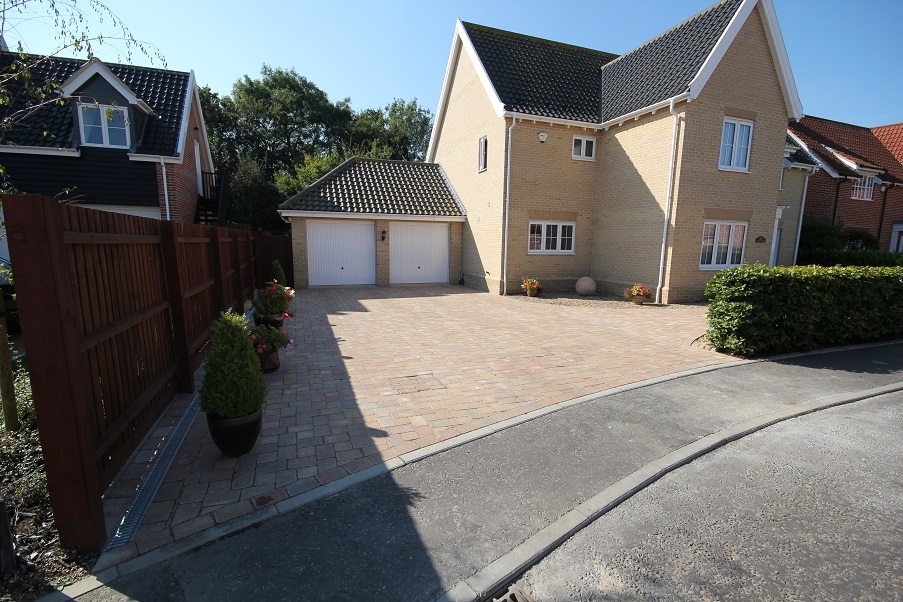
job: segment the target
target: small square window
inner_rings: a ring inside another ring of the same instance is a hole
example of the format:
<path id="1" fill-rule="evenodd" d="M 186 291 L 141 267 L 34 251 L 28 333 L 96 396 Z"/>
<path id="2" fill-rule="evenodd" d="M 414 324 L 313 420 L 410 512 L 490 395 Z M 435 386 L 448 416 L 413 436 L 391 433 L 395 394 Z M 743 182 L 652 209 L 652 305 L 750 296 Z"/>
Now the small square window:
<path id="1" fill-rule="evenodd" d="M 751 143 L 751 135 L 754 123 L 743 120 L 726 118 L 723 124 L 721 149 L 719 161 L 719 168 L 725 170 L 748 172 Z"/>
<path id="2" fill-rule="evenodd" d="M 484 136 L 479 139 L 479 146 L 478 171 L 481 172 L 485 171 L 487 168 L 487 138 L 488 137 Z"/>
<path id="3" fill-rule="evenodd" d="M 595 137 L 575 135 L 573 139 L 573 145 L 572 158 L 578 160 L 594 160 L 595 154 Z"/>
<path id="4" fill-rule="evenodd" d="M 125 108 L 103 105 L 79 104 L 78 109 L 79 119 L 82 131 L 82 142 L 86 145 L 126 148 L 130 147 L 130 139 L 129 128 Z"/>
<path id="5" fill-rule="evenodd" d="M 575 224 L 571 222 L 529 222 L 528 253 L 533 254 L 574 254 L 574 248 Z"/>

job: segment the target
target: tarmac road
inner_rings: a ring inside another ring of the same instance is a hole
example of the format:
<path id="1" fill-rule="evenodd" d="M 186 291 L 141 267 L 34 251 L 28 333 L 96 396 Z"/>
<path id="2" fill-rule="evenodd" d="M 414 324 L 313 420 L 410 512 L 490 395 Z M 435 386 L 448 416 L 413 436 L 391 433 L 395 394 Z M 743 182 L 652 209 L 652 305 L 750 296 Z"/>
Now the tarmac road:
<path id="1" fill-rule="evenodd" d="M 903 393 L 893 393 L 786 421 L 722 447 L 663 477 L 586 528 L 529 570 L 516 585 L 538 602 L 628 600 L 903 600 Z"/>

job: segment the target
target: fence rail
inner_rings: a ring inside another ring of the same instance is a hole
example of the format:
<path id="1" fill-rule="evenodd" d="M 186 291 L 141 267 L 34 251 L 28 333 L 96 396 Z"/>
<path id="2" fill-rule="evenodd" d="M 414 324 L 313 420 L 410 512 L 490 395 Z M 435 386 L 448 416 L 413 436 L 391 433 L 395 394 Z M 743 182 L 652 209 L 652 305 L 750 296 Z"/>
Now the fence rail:
<path id="1" fill-rule="evenodd" d="M 250 231 L 162 221 L 62 205 L 52 198 L 27 195 L 6 195 L 3 203 L 24 341 L 31 377 L 54 517 L 63 544 L 85 550 L 99 550 L 107 540 L 100 496 L 177 392 L 193 392 L 193 373 L 201 364 L 213 320 L 225 308 L 241 309 L 255 288 L 255 262 L 273 261 L 269 240 Z"/>

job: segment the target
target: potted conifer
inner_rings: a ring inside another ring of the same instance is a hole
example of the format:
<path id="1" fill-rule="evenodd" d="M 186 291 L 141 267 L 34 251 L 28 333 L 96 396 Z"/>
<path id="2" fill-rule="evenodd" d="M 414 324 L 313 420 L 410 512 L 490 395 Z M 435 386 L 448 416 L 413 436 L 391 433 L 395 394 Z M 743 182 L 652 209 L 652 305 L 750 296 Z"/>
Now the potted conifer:
<path id="1" fill-rule="evenodd" d="M 230 311 L 222 313 L 213 328 L 209 352 L 204 362 L 204 378 L 199 392 L 201 408 L 207 414 L 208 428 L 214 442 L 223 454 L 229 457 L 238 457 L 249 453 L 254 446 L 261 430 L 263 406 L 266 399 L 267 391 L 258 357 L 252 345 L 244 316 Z"/>

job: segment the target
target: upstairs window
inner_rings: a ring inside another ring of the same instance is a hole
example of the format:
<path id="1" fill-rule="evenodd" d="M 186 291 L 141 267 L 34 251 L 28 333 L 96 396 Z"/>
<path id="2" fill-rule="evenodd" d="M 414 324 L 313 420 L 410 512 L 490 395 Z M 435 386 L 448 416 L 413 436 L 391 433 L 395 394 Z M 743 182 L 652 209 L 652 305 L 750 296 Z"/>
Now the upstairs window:
<path id="1" fill-rule="evenodd" d="M 731 118 L 726 118 L 723 124 L 722 141 L 719 162 L 719 168 L 725 170 L 749 172 L 749 160 L 753 123 L 749 121 Z"/>
<path id="2" fill-rule="evenodd" d="M 748 223 L 716 222 L 705 222 L 702 240 L 702 247 L 700 259 L 700 269 L 720 269 L 742 265 Z"/>
<path id="3" fill-rule="evenodd" d="M 479 154 L 478 159 L 478 171 L 481 172 L 485 171 L 487 168 L 487 138 L 488 137 L 484 136 L 479 139 L 479 146 L 478 150 Z"/>
<path id="4" fill-rule="evenodd" d="M 574 242 L 575 224 L 571 222 L 530 222 L 529 226 L 528 249 L 528 254 L 574 254 Z"/>
<path id="5" fill-rule="evenodd" d="M 851 198 L 855 200 L 873 200 L 873 195 L 874 189 L 877 179 L 875 176 L 869 176 L 853 181 L 852 194 Z"/>
<path id="6" fill-rule="evenodd" d="M 573 138 L 573 147 L 572 158 L 578 160 L 586 160 L 590 161 L 594 160 L 595 144 L 596 140 L 595 137 L 576 135 Z"/>
<path id="7" fill-rule="evenodd" d="M 83 144 L 91 146 L 99 146 L 119 148 L 128 148 L 130 144 L 130 137 L 125 108 L 106 105 L 79 104 L 78 109 Z"/>

